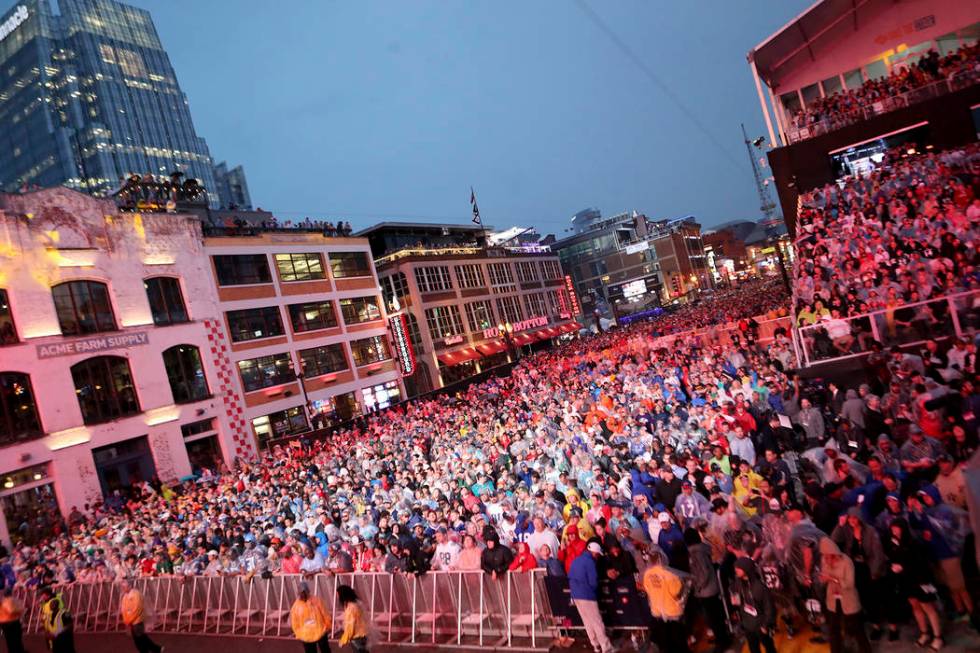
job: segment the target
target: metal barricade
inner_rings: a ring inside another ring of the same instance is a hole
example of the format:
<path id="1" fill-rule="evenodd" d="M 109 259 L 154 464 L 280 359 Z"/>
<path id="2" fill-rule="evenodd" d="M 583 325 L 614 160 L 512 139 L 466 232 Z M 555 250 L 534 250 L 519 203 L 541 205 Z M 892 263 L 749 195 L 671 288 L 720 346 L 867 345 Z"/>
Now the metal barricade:
<path id="1" fill-rule="evenodd" d="M 906 304 L 855 316 L 820 322 L 798 328 L 798 337 L 806 366 L 857 357 L 869 353 L 874 342 L 880 342 L 885 349 L 895 346 L 914 346 L 931 339 L 939 339 L 975 333 L 980 322 L 980 291 L 971 291 L 919 302 Z"/>
<path id="2" fill-rule="evenodd" d="M 332 619 L 331 638 L 338 637 L 343 628 L 343 611 L 336 597 L 336 586 L 346 583 L 356 590 L 374 641 L 432 649 L 483 647 L 517 650 L 546 650 L 557 632 L 543 582 L 543 569 L 524 573 L 507 573 L 495 579 L 481 571 L 465 572 L 433 572 L 420 576 L 388 573 L 318 574 L 307 579 L 311 593 L 321 598 Z M 144 596 L 144 611 L 147 629 L 156 633 L 271 638 L 293 638 L 289 614 L 303 577 L 298 575 L 282 575 L 269 578 L 238 576 L 170 576 L 137 579 L 133 584 Z M 56 588 L 74 619 L 74 630 L 79 633 L 108 633 L 125 631 L 120 615 L 121 585 L 113 582 L 67 584 Z M 18 588 L 16 596 L 25 606 L 23 625 L 26 634 L 44 633 L 37 588 Z"/>

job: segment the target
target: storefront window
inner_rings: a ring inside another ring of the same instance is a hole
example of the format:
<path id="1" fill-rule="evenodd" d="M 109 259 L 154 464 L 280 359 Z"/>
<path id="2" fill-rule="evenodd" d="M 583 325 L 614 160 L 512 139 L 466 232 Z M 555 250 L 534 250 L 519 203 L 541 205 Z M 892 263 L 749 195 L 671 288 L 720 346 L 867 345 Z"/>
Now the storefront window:
<path id="1" fill-rule="evenodd" d="M 476 374 L 476 366 L 474 361 L 471 360 L 450 366 L 439 365 L 439 372 L 444 386 L 460 381 Z"/>
<path id="2" fill-rule="evenodd" d="M 401 391 L 397 381 L 389 381 L 389 382 L 371 387 L 362 389 L 362 397 L 365 408 L 365 412 L 372 412 L 387 408 L 401 400 Z"/>
<path id="3" fill-rule="evenodd" d="M 294 435 L 310 430 L 303 406 L 295 406 L 288 409 L 253 419 L 252 423 L 260 448 L 266 448 L 270 439 Z"/>
<path id="4" fill-rule="evenodd" d="M 2 476 L 2 486 L 0 486 L 0 502 L 11 539 L 14 544 L 21 542 L 30 545 L 50 537 L 62 530 L 62 522 L 53 485 L 49 477 L 47 463 L 9 473 Z"/>

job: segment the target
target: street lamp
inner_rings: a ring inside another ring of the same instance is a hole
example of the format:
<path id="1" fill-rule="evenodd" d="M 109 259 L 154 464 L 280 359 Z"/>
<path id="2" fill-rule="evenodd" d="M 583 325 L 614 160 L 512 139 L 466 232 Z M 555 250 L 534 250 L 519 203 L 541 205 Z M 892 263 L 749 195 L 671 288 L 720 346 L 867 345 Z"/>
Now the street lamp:
<path id="1" fill-rule="evenodd" d="M 517 347 L 513 337 L 513 325 L 509 322 L 498 324 L 498 331 L 504 339 L 507 346 L 508 351 L 514 350 L 514 362 L 520 361 L 521 354 L 520 349 Z"/>
<path id="2" fill-rule="evenodd" d="M 313 423 L 308 396 L 305 384 L 305 363 L 301 360 L 299 364 L 299 368 L 298 372 L 294 367 L 294 375 L 299 382 L 304 401 L 304 413 L 307 418 L 307 422 L 310 430 L 314 430 Z"/>

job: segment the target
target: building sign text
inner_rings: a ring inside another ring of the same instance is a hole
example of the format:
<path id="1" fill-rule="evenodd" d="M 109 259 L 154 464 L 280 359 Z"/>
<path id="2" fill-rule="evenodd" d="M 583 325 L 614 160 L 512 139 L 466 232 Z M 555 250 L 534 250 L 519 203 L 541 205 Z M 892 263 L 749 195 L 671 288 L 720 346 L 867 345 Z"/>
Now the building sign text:
<path id="1" fill-rule="evenodd" d="M 403 376 L 410 376 L 415 372 L 416 364 L 415 354 L 408 336 L 407 326 L 407 322 L 404 314 L 399 314 L 389 318 L 389 325 L 396 354 L 401 366 Z"/>
<path id="2" fill-rule="evenodd" d="M 0 41 L 2 41 L 21 25 L 29 16 L 28 8 L 20 4 L 3 24 L 0 24 Z"/>
<path id="3" fill-rule="evenodd" d="M 36 345 L 37 359 L 43 359 L 99 352 L 136 346 L 148 345 L 149 339 L 148 332 L 142 331 L 117 335 L 99 336 L 40 345 Z"/>
<path id="4" fill-rule="evenodd" d="M 536 317 L 512 324 L 512 331 L 517 332 L 539 327 L 547 326 L 548 322 L 548 317 Z M 491 327 L 483 331 L 483 336 L 488 339 L 497 337 L 503 335 L 498 327 Z"/>

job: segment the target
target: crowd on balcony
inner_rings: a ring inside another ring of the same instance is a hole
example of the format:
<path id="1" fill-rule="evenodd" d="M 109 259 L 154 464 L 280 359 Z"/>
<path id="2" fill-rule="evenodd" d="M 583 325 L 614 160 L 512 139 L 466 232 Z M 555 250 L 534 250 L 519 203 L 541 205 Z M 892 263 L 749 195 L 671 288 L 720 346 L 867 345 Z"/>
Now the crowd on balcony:
<path id="1" fill-rule="evenodd" d="M 875 317 L 878 336 L 882 341 L 908 331 L 922 339 L 951 318 L 945 302 L 915 303 L 979 289 L 977 241 L 980 230 L 980 144 L 940 152 L 915 152 L 904 147 L 889 151 L 879 165 L 866 176 L 846 179 L 842 184 L 830 184 L 802 195 L 797 227 L 795 286 L 797 323 L 802 326 L 826 322 L 834 348 L 843 354 L 870 342 L 870 322 L 856 332 L 845 318 L 883 310 Z M 962 315 L 964 323 L 976 318 L 974 308 Z"/>
<path id="2" fill-rule="evenodd" d="M 333 221 L 313 219 L 309 217 L 298 221 L 288 220 L 282 221 L 274 216 L 257 222 L 227 215 L 219 225 L 212 225 L 205 228 L 206 234 L 245 235 L 256 233 L 282 231 L 294 231 L 320 233 L 325 237 L 350 237 L 354 231 L 349 221 Z"/>
<path id="3" fill-rule="evenodd" d="M 0 584 L 28 587 L 154 576 L 241 576 L 254 583 L 282 573 L 305 575 L 376 571 L 420 575 L 442 570 L 482 572 L 495 579 L 536 569 L 567 578 L 595 650 L 611 650 L 599 613 L 590 609 L 600 579 L 644 588 L 654 637 L 663 651 L 685 652 L 700 632 L 721 652 L 729 645 L 724 602 L 754 649 L 772 651 L 775 632 L 793 633 L 809 624 L 839 652 L 847 635 L 869 651 L 867 636 L 896 638 L 910 621 L 920 644 L 940 650 L 950 618 L 965 618 L 974 610 L 969 588 L 977 586 L 962 467 L 977 447 L 976 352 L 905 353 L 885 359 L 866 384 L 849 388 L 807 386 L 791 373 L 792 357 L 785 330 L 761 339 L 754 316 L 774 308 L 771 282 L 761 280 L 718 294 L 711 303 L 678 310 L 657 320 L 588 337 L 524 358 L 509 376 L 487 380 L 457 395 L 419 401 L 365 417 L 357 425 L 323 440 L 299 440 L 229 469 L 202 470 L 199 479 L 181 484 L 145 483 L 96 505 L 73 508 L 59 532 L 41 537 L 31 519 L 10 526 L 16 545 L 0 552 Z M 958 359 L 963 376 L 944 386 L 923 372 L 928 356 Z M 739 327 L 723 341 L 703 324 L 710 313 Z"/>
<path id="4" fill-rule="evenodd" d="M 791 125 L 794 130 L 810 129 L 810 137 L 868 118 L 867 112 L 880 113 L 910 103 L 906 96 L 910 92 L 944 80 L 956 81 L 959 86 L 980 79 L 980 45 L 972 43 L 942 57 L 936 50 L 931 50 L 914 63 L 896 67 L 885 77 L 867 80 L 857 88 L 839 90 L 828 96 L 814 98 L 792 116 Z M 881 101 L 882 108 L 874 107 Z"/>

